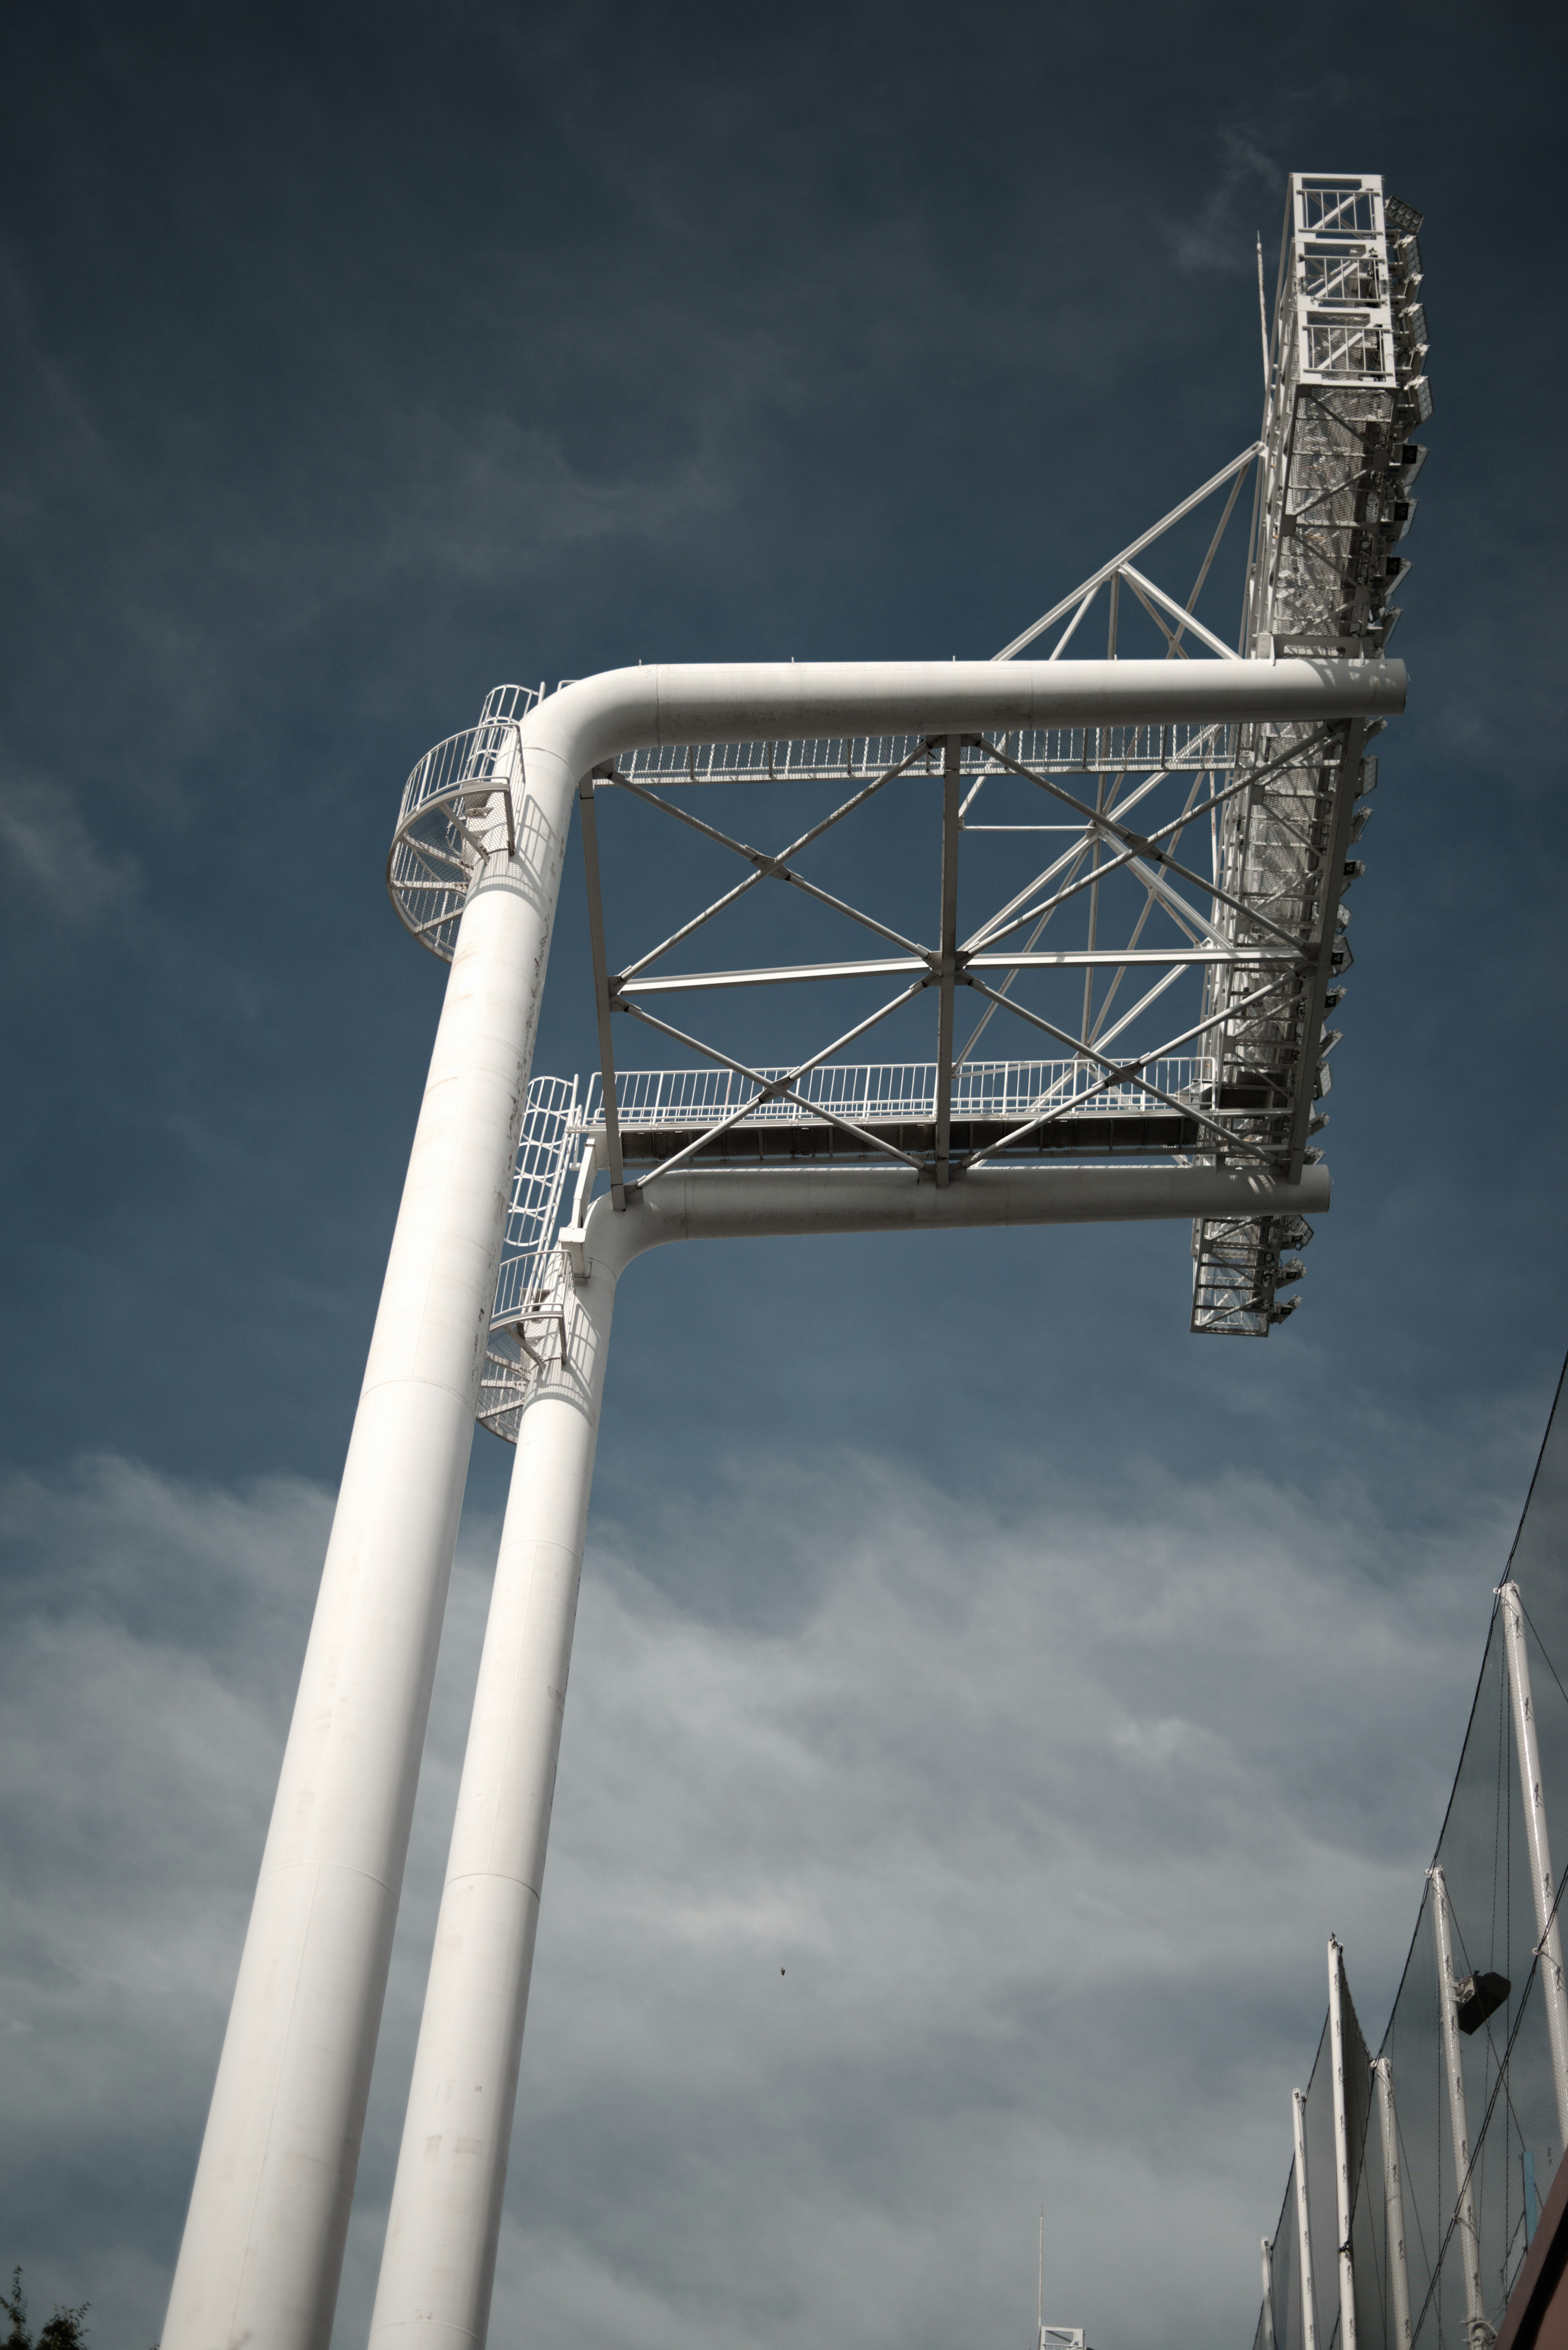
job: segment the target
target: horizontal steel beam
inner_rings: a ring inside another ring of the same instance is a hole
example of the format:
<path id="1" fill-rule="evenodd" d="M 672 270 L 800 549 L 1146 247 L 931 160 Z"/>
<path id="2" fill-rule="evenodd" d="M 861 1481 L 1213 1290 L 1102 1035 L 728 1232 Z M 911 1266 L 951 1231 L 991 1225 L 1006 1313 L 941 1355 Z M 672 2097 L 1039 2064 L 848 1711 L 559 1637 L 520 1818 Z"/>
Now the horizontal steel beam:
<path id="1" fill-rule="evenodd" d="M 985 1169 L 957 1178 L 945 1189 L 904 1170 L 790 1168 L 786 1170 L 685 1170 L 649 1180 L 618 1214 L 606 1194 L 590 1208 L 582 1234 L 564 1234 L 576 1261 L 588 1260 L 618 1273 L 634 1257 L 663 1243 L 687 1240 L 1026 1226 L 1045 1224 L 1322 1213 L 1329 1206 L 1330 1184 L 1326 1167 L 1309 1167 L 1297 1183 L 1285 1182 L 1256 1169 L 1108 1167 Z"/>
<path id="2" fill-rule="evenodd" d="M 1057 725 L 1272 720 L 1306 723 L 1355 715 L 1397 714 L 1406 704 L 1406 671 L 1399 661 L 1315 660 L 1194 661 L 1117 660 L 791 663 L 649 666 L 608 671 L 562 688 L 535 705 L 520 728 L 524 767 L 560 762 L 570 785 L 605 759 L 644 746 L 867 734 L 979 733 Z"/>
<path id="3" fill-rule="evenodd" d="M 1195 946 L 1164 950 L 1084 950 L 990 951 L 963 956 L 960 973 L 989 970 L 1007 971 L 1231 965 L 1248 967 L 1290 963 L 1301 959 L 1282 947 Z M 912 975 L 930 969 L 925 958 L 902 957 L 642 977 L 612 983 L 613 993 L 622 997 L 796 982 Z"/>

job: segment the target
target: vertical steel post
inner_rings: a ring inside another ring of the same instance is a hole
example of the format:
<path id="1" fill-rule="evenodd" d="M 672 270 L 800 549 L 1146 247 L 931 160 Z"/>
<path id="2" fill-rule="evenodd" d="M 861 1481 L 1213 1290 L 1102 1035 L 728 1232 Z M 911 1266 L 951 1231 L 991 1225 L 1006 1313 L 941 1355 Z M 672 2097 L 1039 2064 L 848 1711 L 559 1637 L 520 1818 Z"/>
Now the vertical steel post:
<path id="1" fill-rule="evenodd" d="M 376 2350 L 472 2350 L 486 2337 L 616 1283 L 613 1272 L 592 1260 L 569 1305 L 563 1354 L 537 1374 L 524 1407 L 370 2333 Z"/>
<path id="2" fill-rule="evenodd" d="M 1345 2041 L 1343 2013 L 1343 1948 L 1332 1935 L 1328 1943 L 1330 2048 L 1335 2154 L 1336 2206 L 1338 2235 L 1337 2274 L 1340 2314 L 1339 2334 L 1340 2350 L 1356 2350 L 1354 2269 L 1351 2239 L 1352 2219 L 1348 2136 L 1345 2074 Z"/>
<path id="3" fill-rule="evenodd" d="M 934 1113 L 934 1164 L 936 1184 L 945 1188 L 950 1181 L 954 1012 L 957 952 L 957 910 L 961 772 L 961 737 L 949 734 L 944 743 L 940 928 L 939 1011 Z"/>
<path id="4" fill-rule="evenodd" d="M 1269 2239 L 1262 2239 L 1262 2350 L 1276 2350 L 1273 2314 L 1273 2278 L 1272 2246 Z"/>
<path id="5" fill-rule="evenodd" d="M 164 2350 L 327 2350 L 570 808 L 570 785 L 545 764 L 514 857 L 500 795 L 469 826 L 484 831 L 484 857 L 462 914 L 353 1428 L 276 1798 L 163 2331 Z"/>
<path id="6" fill-rule="evenodd" d="M 1303 2350 L 1317 2350 L 1317 2324 L 1308 2194 L 1304 2092 L 1293 2090 L 1293 2117 L 1298 2256 Z"/>
<path id="7" fill-rule="evenodd" d="M 1377 2094 L 1383 2159 L 1385 2217 L 1393 2336 L 1391 2350 L 1411 2350 L 1411 2319 L 1402 2184 L 1390 2060 L 1381 2056 L 1373 2066 Z"/>
<path id="8" fill-rule="evenodd" d="M 1491 2337 L 1482 2301 L 1479 2236 L 1470 2165 L 1467 2114 L 1458 2022 L 1450 1915 L 1444 1870 L 1436 1864 L 1428 1873 L 1433 1890 L 1439 2017 L 1444 2073 L 1447 2084 L 1456 2182 L 1455 2222 L 1457 2247 L 1463 2265 L 1468 2333 L 1472 2350 L 1477 2350 Z"/>
<path id="9" fill-rule="evenodd" d="M 1500 1588 L 1517 1752 L 1529 1847 L 1542 1989 L 1545 2002 L 1562 2145 L 1568 2145 L 1568 1988 L 1565 1983 L 1560 1929 L 1555 1908 L 1556 1887 L 1550 1846 L 1521 1596 L 1517 1586 L 1510 1582 Z"/>

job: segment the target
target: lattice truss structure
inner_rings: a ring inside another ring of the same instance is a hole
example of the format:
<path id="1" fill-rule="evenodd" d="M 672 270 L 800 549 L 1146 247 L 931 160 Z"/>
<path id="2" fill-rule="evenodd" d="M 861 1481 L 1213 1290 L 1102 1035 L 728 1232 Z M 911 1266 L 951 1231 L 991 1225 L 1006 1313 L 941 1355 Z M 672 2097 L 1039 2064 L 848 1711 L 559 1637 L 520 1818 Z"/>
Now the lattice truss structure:
<path id="1" fill-rule="evenodd" d="M 1324 725 L 1088 727 L 984 735 L 726 743 L 639 750 L 606 764 L 579 786 L 600 1055 L 593 1080 L 536 1079 L 529 1097 L 481 1418 L 510 1436 L 527 1382 L 562 1324 L 571 1243 L 598 1175 L 617 1203 L 683 1166 L 884 1158 L 943 1185 L 985 1165 L 1128 1157 L 1264 1168 L 1295 1178 L 1316 1150 L 1349 950 L 1345 903 L 1377 776 L 1365 721 Z M 1292 177 L 1271 338 L 1262 437 L 1001 650 L 1004 660 L 1055 633 L 1048 659 L 1087 650 L 1091 610 L 1102 609 L 1106 650 L 1222 660 L 1379 651 L 1391 633 L 1421 451 L 1408 436 L 1430 412 L 1416 213 L 1386 199 L 1376 177 Z M 504 813 L 510 847 L 525 817 L 518 727 L 545 686 L 497 688 L 478 724 L 427 753 L 407 784 L 387 878 L 400 917 L 422 944 L 449 958 L 468 887 Z M 1280 1217 L 1195 1227 L 1193 1330 L 1262 1336 L 1291 1311 L 1310 1225 Z M 1241 625 L 1234 644 L 1198 612 L 1249 481 L 1253 486 Z M 1143 567 L 1151 546 L 1168 558 L 1192 515 L 1203 551 L 1184 595 Z M 618 1066 L 618 1028 L 648 1028 L 684 1066 L 628 1071 Z M 650 925 L 649 905 L 676 890 L 686 899 L 670 928 Z M 909 1055 L 872 1065 L 860 1057 L 871 1038 Z M 1009 1033 L 1039 1059 L 999 1059 Z M 556 1244 L 568 1183 L 574 1210 Z"/>
<path id="2" fill-rule="evenodd" d="M 1269 383 L 1243 615 L 1241 646 L 1248 657 L 1382 651 L 1400 615 L 1392 599 L 1410 566 L 1397 550 L 1415 515 L 1412 487 L 1427 452 L 1410 437 L 1431 414 L 1417 213 L 1384 194 L 1378 177 L 1297 174 L 1291 181 L 1268 359 Z M 1342 976 L 1352 962 L 1345 892 L 1366 868 L 1354 850 L 1369 819 L 1378 766 L 1364 751 L 1371 728 L 1347 723 L 1327 731 L 1275 725 L 1242 728 L 1237 761 L 1256 780 L 1230 804 L 1220 827 L 1221 922 L 1237 943 L 1262 939 L 1265 920 L 1289 931 L 1309 951 L 1301 989 L 1248 1006 L 1235 972 L 1216 965 L 1205 986 L 1205 1014 L 1222 1012 L 1220 1086 L 1232 1100 L 1250 1094 L 1264 1131 L 1282 1138 L 1292 1170 L 1298 1171 L 1340 1032 L 1325 1024 L 1343 998 Z M 1281 1315 L 1276 1295 L 1293 1266 L 1280 1251 L 1302 1236 L 1262 1225 L 1210 1222 L 1194 1228 L 1194 1330 L 1256 1336 Z"/>

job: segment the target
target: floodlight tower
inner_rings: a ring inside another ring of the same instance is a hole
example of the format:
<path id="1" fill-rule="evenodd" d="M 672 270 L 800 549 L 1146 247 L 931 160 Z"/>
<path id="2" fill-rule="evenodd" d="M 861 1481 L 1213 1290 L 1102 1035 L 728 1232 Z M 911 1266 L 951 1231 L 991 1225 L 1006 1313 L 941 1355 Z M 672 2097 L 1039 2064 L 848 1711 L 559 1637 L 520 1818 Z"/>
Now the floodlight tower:
<path id="1" fill-rule="evenodd" d="M 166 2350 L 327 2350 L 474 1414 L 517 1450 L 374 2324 L 377 2338 L 472 2345 L 485 2331 L 610 1321 L 619 1274 L 651 1245 L 692 1238 L 1178 1218 L 1281 1244 L 1328 1201 L 1327 1172 L 1293 1128 L 1311 1060 L 1266 1103 L 1222 1076 L 1231 1038 L 1271 1005 L 1300 1033 L 1334 947 L 1338 878 L 1316 860 L 1287 918 L 1249 867 L 1220 869 L 1220 825 L 1316 756 L 1313 826 L 1349 824 L 1366 729 L 1404 706 L 1404 670 L 1366 646 L 1241 657 L 1195 612 L 1214 554 L 1180 602 L 1133 562 L 1209 496 L 1228 493 L 1221 531 L 1262 445 L 1253 445 L 992 660 L 620 669 L 554 691 L 498 688 L 475 725 L 428 753 L 408 781 L 388 873 L 400 917 L 452 969 L 163 2340 Z M 612 968 L 600 872 L 599 806 L 675 822 L 745 868 L 736 885 Z M 581 808 L 601 1066 L 591 1081 L 529 1080 L 533 1045 L 573 801 Z M 875 1003 L 784 1066 L 763 1066 L 671 1023 L 655 1005 L 782 986 L 806 995 L 873 990 Z M 874 938 L 875 955 L 672 972 L 668 958 L 703 928 L 742 923 L 764 885 Z M 932 921 L 857 905 L 814 864 L 874 811 L 930 832 Z M 1010 834 L 1053 835 L 1044 870 L 981 879 L 984 917 L 966 928 L 959 872 Z M 934 1013 L 934 1059 L 875 1066 L 846 1058 L 865 1035 L 921 1004 Z M 675 1041 L 690 1061 L 679 1070 L 618 1071 L 611 1034 L 618 1014 Z M 999 1011 L 1054 1048 L 1049 1060 L 980 1060 L 975 1046 Z M 1062 657 L 1101 587 L 1112 595 L 1111 661 Z M 781 810 L 781 846 L 764 852 L 717 817 L 716 784 L 741 795 L 749 827 Z M 1160 658 L 1122 658 L 1115 615 L 1122 590 L 1164 639 Z M 1196 992 L 1168 1035 L 1154 1010 L 1179 988 Z M 1048 660 L 1013 657 L 1070 612 Z M 955 1033 L 961 990 L 980 1016 L 962 1045 Z M 994 826 L 972 814 L 981 791 L 1011 819 Z"/>

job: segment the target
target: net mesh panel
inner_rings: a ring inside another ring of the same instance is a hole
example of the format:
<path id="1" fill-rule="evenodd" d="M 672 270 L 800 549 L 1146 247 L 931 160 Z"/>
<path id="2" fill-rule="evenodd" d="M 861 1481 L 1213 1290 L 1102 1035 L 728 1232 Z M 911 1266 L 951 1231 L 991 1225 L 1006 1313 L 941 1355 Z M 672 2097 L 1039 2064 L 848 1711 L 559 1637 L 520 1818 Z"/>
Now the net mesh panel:
<path id="1" fill-rule="evenodd" d="M 1525 2253 L 1521 2157 L 1532 2151 L 1542 2205 L 1562 2154 L 1545 2008 L 1534 1951 L 1537 1938 L 1501 1616 L 1494 1609 L 1458 1770 L 1434 1859 L 1445 1871 L 1456 1975 L 1491 1972 L 1509 1981 L 1509 1996 L 1475 2033 L 1459 2036 L 1483 2317 L 1495 2329 Z M 1380 2054 L 1389 2061 L 1397 2120 L 1413 2342 L 1432 2350 L 1469 2343 L 1463 2241 L 1455 2215 L 1461 2197 L 1443 2055 L 1433 1888 L 1428 1878 Z M 1568 1411 L 1561 1385 L 1509 1566 L 1524 1603 L 1531 1679 L 1554 1870 L 1562 1888 L 1568 1859 Z M 1381 2129 L 1366 2044 L 1346 1991 L 1344 2012 L 1357 2350 L 1395 2350 Z M 1308 2197 L 1320 2344 L 1340 2336 L 1332 2085 L 1326 2022 L 1307 2097 Z M 1274 2248 L 1273 2324 L 1276 2350 L 1302 2350 L 1293 2168 Z"/>

